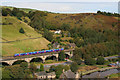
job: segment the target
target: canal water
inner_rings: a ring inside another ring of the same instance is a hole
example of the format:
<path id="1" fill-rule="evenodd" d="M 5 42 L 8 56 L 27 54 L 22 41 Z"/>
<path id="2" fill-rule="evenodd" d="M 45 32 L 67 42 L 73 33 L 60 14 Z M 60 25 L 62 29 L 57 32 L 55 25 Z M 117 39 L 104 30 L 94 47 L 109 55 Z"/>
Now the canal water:
<path id="1" fill-rule="evenodd" d="M 93 73 L 82 76 L 84 78 L 104 78 L 109 75 L 119 73 L 120 71 L 120 69 L 116 68 L 118 69 L 109 69 L 101 72 L 97 71 L 98 72 L 93 72 Z M 119 76 L 120 76 L 120 75 L 119 74 Z"/>

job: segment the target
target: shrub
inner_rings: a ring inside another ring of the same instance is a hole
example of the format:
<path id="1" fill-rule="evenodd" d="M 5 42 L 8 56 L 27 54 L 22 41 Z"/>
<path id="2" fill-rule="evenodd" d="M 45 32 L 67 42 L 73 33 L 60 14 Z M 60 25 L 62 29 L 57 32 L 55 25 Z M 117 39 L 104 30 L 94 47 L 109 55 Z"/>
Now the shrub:
<path id="1" fill-rule="evenodd" d="M 88 65 L 93 65 L 97 62 L 92 58 L 86 58 L 85 60 L 85 64 Z"/>
<path id="2" fill-rule="evenodd" d="M 24 34 L 25 32 L 23 28 L 20 28 L 19 32 Z"/>
<path id="3" fill-rule="evenodd" d="M 103 65 L 105 63 L 105 59 L 102 57 L 98 57 L 97 60 L 97 64 L 99 65 Z"/>
<path id="4" fill-rule="evenodd" d="M 70 68 L 72 72 L 76 72 L 78 70 L 78 66 L 77 63 L 73 62 L 70 66 Z"/>

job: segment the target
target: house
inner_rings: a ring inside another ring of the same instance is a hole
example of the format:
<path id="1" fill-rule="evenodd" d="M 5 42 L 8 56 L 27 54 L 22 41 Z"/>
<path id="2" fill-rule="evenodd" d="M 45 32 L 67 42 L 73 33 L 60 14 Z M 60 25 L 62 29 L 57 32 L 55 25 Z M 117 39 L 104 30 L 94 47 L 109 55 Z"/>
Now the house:
<path id="1" fill-rule="evenodd" d="M 73 79 L 76 78 L 80 78 L 80 76 L 77 72 L 76 74 L 74 73 L 70 70 L 64 72 L 64 69 L 63 72 L 60 76 L 60 79 L 64 79 L 62 78 L 67 79 L 71 79 L 69 78 Z"/>
<path id="2" fill-rule="evenodd" d="M 50 72 L 52 73 L 47 73 L 47 78 L 52 79 L 50 78 L 55 78 L 56 76 L 55 72 Z"/>
<path id="3" fill-rule="evenodd" d="M 47 75 L 45 71 L 40 72 L 36 73 L 35 72 L 35 76 L 38 78 L 36 79 L 46 79 L 47 78 L 46 74 Z"/>
<path id="4" fill-rule="evenodd" d="M 75 43 L 71 43 L 67 45 L 69 46 L 67 47 L 71 48 L 75 48 L 76 47 Z"/>
<path id="5" fill-rule="evenodd" d="M 35 72 L 35 76 L 38 78 L 36 79 L 44 79 L 48 78 L 49 79 L 57 77 L 56 76 L 55 72 L 47 73 L 44 71 L 36 73 Z"/>
<path id="6" fill-rule="evenodd" d="M 61 30 L 58 30 L 53 33 L 57 34 L 60 34 L 61 32 Z"/>

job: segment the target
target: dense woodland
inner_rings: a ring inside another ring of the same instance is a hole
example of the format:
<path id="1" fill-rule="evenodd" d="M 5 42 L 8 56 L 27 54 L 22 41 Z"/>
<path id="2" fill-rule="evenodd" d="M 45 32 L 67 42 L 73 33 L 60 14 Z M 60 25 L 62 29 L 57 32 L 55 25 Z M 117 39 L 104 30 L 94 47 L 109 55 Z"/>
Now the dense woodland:
<path id="1" fill-rule="evenodd" d="M 110 29 L 106 28 L 97 30 L 93 28 L 87 28 L 80 24 L 80 26 L 78 27 L 71 27 L 71 25 L 66 23 L 63 23 L 60 27 L 56 26 L 53 25 L 46 21 L 46 17 L 47 17 L 49 13 L 41 11 L 29 11 L 29 13 L 23 12 L 25 11 L 20 10 L 17 8 L 13 8 L 12 10 L 7 8 L 3 8 L 2 11 L 2 15 L 4 16 L 11 15 L 9 16 L 14 16 L 21 20 L 21 18 L 22 16 L 27 17 L 29 17 L 30 21 L 29 25 L 35 29 L 37 31 L 42 34 L 43 34 L 44 37 L 50 41 L 52 41 L 54 40 L 53 33 L 52 33 L 48 30 L 55 30 L 60 29 L 64 31 L 69 31 L 69 35 L 74 39 L 69 41 L 72 42 L 74 42 L 77 46 L 79 48 L 75 49 L 74 55 L 78 54 L 81 58 L 85 58 L 85 55 L 89 55 L 94 58 L 98 57 L 99 56 L 108 56 L 115 55 L 119 53 L 119 49 L 118 49 L 120 46 L 118 44 L 118 35 L 119 35 L 116 27 L 115 26 L 118 26 L 118 23 L 111 24 L 113 28 L 113 29 Z M 95 15 L 101 15 L 119 17 L 120 15 L 116 13 L 110 13 L 98 11 Z M 114 28 L 115 27 L 115 30 Z"/>

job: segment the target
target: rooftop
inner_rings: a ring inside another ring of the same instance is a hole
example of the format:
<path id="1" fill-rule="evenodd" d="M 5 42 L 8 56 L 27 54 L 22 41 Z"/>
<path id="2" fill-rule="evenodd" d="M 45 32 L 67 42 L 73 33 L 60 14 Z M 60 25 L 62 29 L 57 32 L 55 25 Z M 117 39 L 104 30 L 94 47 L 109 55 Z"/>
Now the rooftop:
<path id="1" fill-rule="evenodd" d="M 70 70 L 63 72 L 60 77 L 62 78 L 66 77 L 67 78 L 75 78 L 75 73 L 74 73 Z"/>

